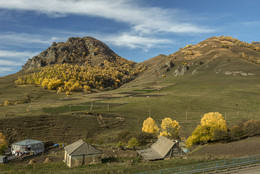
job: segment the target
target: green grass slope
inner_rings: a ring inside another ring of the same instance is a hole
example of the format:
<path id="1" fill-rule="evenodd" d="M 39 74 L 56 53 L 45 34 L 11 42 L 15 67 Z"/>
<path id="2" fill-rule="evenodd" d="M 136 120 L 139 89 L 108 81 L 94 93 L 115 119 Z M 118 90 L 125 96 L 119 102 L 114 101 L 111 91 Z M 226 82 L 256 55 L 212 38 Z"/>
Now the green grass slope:
<path id="1" fill-rule="evenodd" d="M 69 116 L 77 114 L 81 114 L 92 113 L 96 115 L 102 114 L 106 118 L 124 120 L 118 125 L 110 126 L 109 128 L 94 135 L 96 139 L 100 139 L 105 142 L 109 142 L 117 137 L 118 133 L 125 130 L 136 132 L 141 132 L 143 120 L 150 116 L 156 120 L 157 124 L 161 124 L 161 120 L 165 117 L 170 117 L 180 122 L 181 128 L 181 136 L 185 137 L 189 136 L 199 122 L 204 113 L 211 112 L 221 112 L 226 119 L 228 124 L 234 124 L 245 119 L 260 119 L 260 65 L 257 63 L 259 52 L 246 45 L 239 46 L 241 43 L 236 40 L 229 41 L 214 37 L 193 46 L 181 49 L 180 51 L 168 56 L 161 55 L 141 64 L 148 66 L 148 69 L 131 82 L 125 84 L 118 89 L 107 91 L 88 94 L 77 92 L 68 97 L 63 93 L 59 94 L 34 86 L 21 86 L 17 87 L 14 82 L 20 74 L 16 74 L 0 78 L 0 104 L 7 100 L 12 103 L 25 99 L 25 93 L 28 92 L 31 97 L 31 102 L 27 103 L 8 106 L 7 107 L 1 106 L 0 119 L 8 119 L 27 116 L 36 117 L 43 115 L 58 115 Z M 188 66 L 188 69 L 183 76 L 174 76 L 177 69 L 183 66 Z M 241 52 L 245 52 L 248 57 L 241 57 Z M 2 130 L 5 131 L 8 126 L 3 124 Z M 225 44 L 230 47 L 223 48 L 222 44 Z M 191 55 L 189 51 L 194 52 Z"/>

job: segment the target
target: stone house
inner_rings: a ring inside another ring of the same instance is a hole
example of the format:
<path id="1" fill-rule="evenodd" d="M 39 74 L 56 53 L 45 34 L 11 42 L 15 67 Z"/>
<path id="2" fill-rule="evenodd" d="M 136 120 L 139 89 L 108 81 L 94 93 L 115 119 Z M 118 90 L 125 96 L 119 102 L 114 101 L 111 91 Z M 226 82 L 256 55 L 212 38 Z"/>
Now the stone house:
<path id="1" fill-rule="evenodd" d="M 101 160 L 102 152 L 82 140 L 79 140 L 65 147 L 64 162 L 70 167 L 74 167 L 90 163 L 94 163 L 101 162 Z"/>
<path id="2" fill-rule="evenodd" d="M 29 154 L 30 153 L 36 154 L 44 152 L 45 148 L 44 147 L 44 142 L 36 140 L 26 139 L 28 140 L 25 140 L 12 144 L 11 149 L 12 154 L 17 155 Z"/>

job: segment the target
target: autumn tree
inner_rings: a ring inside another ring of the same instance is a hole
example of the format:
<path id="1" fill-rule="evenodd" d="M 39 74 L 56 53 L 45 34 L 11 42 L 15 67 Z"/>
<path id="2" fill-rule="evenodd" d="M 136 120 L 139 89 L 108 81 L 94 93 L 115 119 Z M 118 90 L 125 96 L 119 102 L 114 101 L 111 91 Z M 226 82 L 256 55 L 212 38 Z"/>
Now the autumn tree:
<path id="1" fill-rule="evenodd" d="M 5 137 L 0 131 L 0 154 L 2 155 L 6 149 L 7 148 L 7 144 L 5 138 Z"/>
<path id="2" fill-rule="evenodd" d="M 227 127 L 226 122 L 222 115 L 223 114 L 221 114 L 217 112 L 209 112 L 211 113 L 206 113 L 201 120 L 201 124 L 197 126 L 197 128 L 193 131 L 191 136 L 187 139 L 186 144 L 187 147 L 190 147 L 198 143 L 206 143 L 209 141 L 213 141 L 215 136 L 215 132 L 220 130 L 221 131 L 227 132 Z"/>
<path id="3" fill-rule="evenodd" d="M 178 122 L 175 119 L 174 121 L 170 118 L 165 118 L 162 120 L 160 132 L 159 136 L 164 136 L 172 139 L 176 139 L 179 138 L 179 131 L 180 127 Z"/>
<path id="4" fill-rule="evenodd" d="M 144 120 L 143 124 L 142 131 L 148 133 L 157 134 L 159 131 L 159 129 L 157 125 L 154 120 L 155 119 L 153 119 L 150 117 L 149 117 L 145 120 Z"/>

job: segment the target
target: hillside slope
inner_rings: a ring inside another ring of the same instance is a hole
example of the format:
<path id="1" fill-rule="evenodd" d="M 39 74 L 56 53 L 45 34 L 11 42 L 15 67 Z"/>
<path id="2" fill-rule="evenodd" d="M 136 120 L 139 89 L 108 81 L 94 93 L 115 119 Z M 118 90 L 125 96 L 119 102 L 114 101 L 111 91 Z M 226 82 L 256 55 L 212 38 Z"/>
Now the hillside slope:
<path id="1" fill-rule="evenodd" d="M 258 72 L 257 70 L 260 65 L 260 49 L 259 44 L 250 44 L 238 40 L 228 36 L 222 36 L 220 37 L 212 37 L 201 42 L 195 45 L 188 45 L 176 52 L 167 56 L 160 55 L 156 57 L 143 62 L 141 63 L 150 67 L 147 72 L 151 73 L 150 75 L 160 76 L 164 74 L 173 68 L 175 69 L 173 76 L 185 75 L 183 74 L 189 70 L 189 69 L 193 69 L 192 73 L 195 74 L 202 70 L 206 68 L 211 67 L 210 64 L 217 62 L 212 70 L 216 73 L 222 73 L 228 75 L 243 75 L 241 76 L 253 75 Z M 245 65 L 246 62 L 249 65 Z"/>
<path id="2" fill-rule="evenodd" d="M 186 47 L 181 49 L 177 52 L 170 55 L 160 55 L 139 64 L 149 68 L 142 72 L 133 80 L 114 90 L 98 92 L 87 94 L 79 92 L 74 92 L 71 96 L 67 96 L 63 93 L 56 94 L 55 91 L 49 91 L 32 85 L 22 86 L 16 86 L 14 82 L 18 76 L 26 72 L 24 72 L 0 78 L 0 103 L 3 104 L 4 100 L 9 100 L 13 105 L 5 107 L 0 107 L 1 111 L 0 115 L 3 132 L 7 132 L 12 135 L 10 127 L 3 121 L 18 117 L 50 115 L 58 115 L 66 117 L 75 114 L 81 114 L 85 117 L 86 113 L 92 113 L 98 115 L 108 115 L 112 120 L 123 119 L 125 124 L 106 129 L 104 132 L 93 135 L 94 138 L 106 142 L 110 142 L 112 138 L 116 138 L 119 132 L 125 130 L 135 132 L 141 132 L 143 120 L 150 116 L 160 125 L 161 121 L 164 117 L 169 117 L 180 122 L 181 128 L 181 136 L 186 137 L 192 132 L 199 122 L 202 115 L 208 112 L 221 112 L 225 117 L 228 124 L 234 124 L 242 120 L 253 119 L 260 119 L 260 77 L 259 51 L 256 44 L 249 45 L 249 44 L 235 40 L 229 37 L 212 37 L 195 45 Z M 30 94 L 32 102 L 14 105 L 15 101 L 25 100 L 26 92 Z M 30 132 L 18 129 L 12 131 L 20 131 L 21 139 L 30 136 Z M 77 135 L 79 138 L 81 134 L 78 129 L 72 129 L 72 134 Z M 32 124 L 27 129 L 34 129 Z M 43 133 L 39 139 L 44 139 Z M 49 138 L 55 140 L 55 136 Z M 98 124 L 93 127 L 93 131 L 97 126 Z"/>

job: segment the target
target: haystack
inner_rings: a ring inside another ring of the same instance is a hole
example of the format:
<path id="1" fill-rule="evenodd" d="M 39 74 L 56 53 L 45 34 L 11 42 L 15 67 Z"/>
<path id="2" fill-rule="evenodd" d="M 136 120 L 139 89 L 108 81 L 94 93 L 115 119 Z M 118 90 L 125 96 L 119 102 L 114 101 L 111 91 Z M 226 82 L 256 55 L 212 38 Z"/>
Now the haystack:
<path id="1" fill-rule="evenodd" d="M 29 161 L 28 165 L 31 165 L 37 162 L 33 159 Z"/>
<path id="2" fill-rule="evenodd" d="M 45 163 L 51 163 L 53 160 L 51 158 L 47 157 L 44 162 Z"/>

